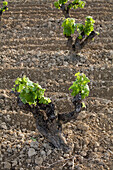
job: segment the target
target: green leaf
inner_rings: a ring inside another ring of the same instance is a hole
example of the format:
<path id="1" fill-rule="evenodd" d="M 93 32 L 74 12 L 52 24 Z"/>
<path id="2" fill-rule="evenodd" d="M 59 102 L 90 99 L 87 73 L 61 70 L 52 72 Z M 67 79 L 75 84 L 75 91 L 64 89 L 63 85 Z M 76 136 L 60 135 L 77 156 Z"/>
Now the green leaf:
<path id="1" fill-rule="evenodd" d="M 73 35 L 76 29 L 75 19 L 71 18 L 67 18 L 66 20 L 65 18 L 62 24 L 63 30 L 64 35 L 69 36 L 71 36 L 72 33 Z"/>
<path id="2" fill-rule="evenodd" d="M 32 104 L 36 106 L 38 100 L 39 102 L 40 103 L 47 104 L 51 102 L 52 101 L 48 98 L 44 97 L 44 95 L 45 89 L 44 89 L 37 83 L 35 83 L 30 80 L 29 79 L 28 77 L 24 76 L 21 78 L 18 77 L 15 81 L 15 84 L 13 89 L 14 91 L 16 87 L 16 91 L 20 93 L 19 98 L 20 96 L 21 101 L 25 104 L 28 103 L 29 105 L 33 105 Z"/>
<path id="3" fill-rule="evenodd" d="M 96 32 L 97 35 L 99 35 L 99 32 Z"/>
<path id="4" fill-rule="evenodd" d="M 75 74 L 75 76 L 79 76 L 80 74 L 80 72 L 79 72 Z"/>
<path id="5" fill-rule="evenodd" d="M 86 108 L 86 106 L 84 102 L 82 102 L 82 108 Z"/>
<path id="6" fill-rule="evenodd" d="M 31 140 L 36 141 L 36 139 L 32 137 L 31 136 Z"/>
<path id="7" fill-rule="evenodd" d="M 21 92 L 23 90 L 24 86 L 25 85 L 21 84 L 19 86 L 18 92 Z"/>
<path id="8" fill-rule="evenodd" d="M 86 19 L 84 28 L 84 32 L 87 36 L 88 35 L 94 30 L 94 24 L 95 22 L 91 16 L 87 16 Z"/>
<path id="9" fill-rule="evenodd" d="M 7 1 L 3 1 L 3 6 L 7 6 L 8 4 L 8 2 Z"/>
<path id="10" fill-rule="evenodd" d="M 15 88 L 12 88 L 12 91 L 15 91 Z"/>
<path id="11" fill-rule="evenodd" d="M 60 6 L 58 2 L 54 2 L 54 6 L 59 9 L 60 9 Z"/>
<path id="12" fill-rule="evenodd" d="M 87 83 L 91 82 L 90 81 L 86 76 L 84 73 L 81 73 L 79 72 L 75 74 L 76 78 L 76 80 L 73 84 L 73 85 L 69 87 L 69 90 L 73 90 L 72 91 L 71 95 L 74 96 L 75 96 L 79 93 L 81 93 L 81 95 L 82 99 L 83 99 L 89 95 L 89 87 Z"/>
<path id="13" fill-rule="evenodd" d="M 81 39 L 82 39 L 82 35 L 79 35 L 78 38 Z"/>

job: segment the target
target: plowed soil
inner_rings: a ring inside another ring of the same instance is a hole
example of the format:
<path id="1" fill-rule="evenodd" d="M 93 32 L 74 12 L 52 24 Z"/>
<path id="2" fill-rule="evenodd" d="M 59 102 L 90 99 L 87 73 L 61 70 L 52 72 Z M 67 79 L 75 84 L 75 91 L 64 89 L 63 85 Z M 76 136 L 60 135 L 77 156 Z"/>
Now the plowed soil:
<path id="1" fill-rule="evenodd" d="M 86 16 L 91 15 L 95 20 L 95 30 L 101 33 L 77 55 L 67 50 L 66 43 L 66 38 L 64 37 L 61 25 L 63 15 L 60 10 L 56 9 L 53 5 L 54 0 L 32 0 L 34 1 L 26 0 L 9 0 L 9 10 L 3 14 L 0 24 L 0 125 L 1 133 L 0 170 L 34 170 L 45 169 L 56 170 L 65 169 L 69 170 L 73 169 L 78 170 L 113 170 L 113 0 L 87 0 L 85 8 L 71 11 L 71 16 L 76 19 L 76 22 L 84 21 Z M 38 81 L 41 86 L 46 89 L 46 96 L 50 97 L 56 108 L 56 112 L 63 113 L 69 112 L 73 110 L 72 98 L 68 89 L 75 79 L 75 73 L 79 71 L 85 73 L 91 81 L 90 84 L 90 94 L 85 101 L 87 105 L 87 109 L 81 112 L 76 120 L 66 124 L 63 128 L 63 132 L 68 144 L 72 150 L 67 153 L 52 147 L 51 145 L 36 129 L 35 121 L 32 114 L 21 110 L 17 105 L 16 98 L 10 92 L 16 78 L 25 75 L 35 82 Z"/>

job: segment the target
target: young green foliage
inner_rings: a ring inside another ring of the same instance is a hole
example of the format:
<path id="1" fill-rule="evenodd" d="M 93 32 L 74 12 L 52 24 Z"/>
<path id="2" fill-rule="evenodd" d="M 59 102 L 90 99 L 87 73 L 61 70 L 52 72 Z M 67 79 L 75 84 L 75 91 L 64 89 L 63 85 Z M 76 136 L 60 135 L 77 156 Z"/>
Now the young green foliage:
<path id="1" fill-rule="evenodd" d="M 71 18 L 70 15 L 70 10 L 71 8 L 75 9 L 80 8 L 84 8 L 85 4 L 85 1 L 81 0 L 57 0 L 54 4 L 56 8 L 60 9 L 62 12 L 65 18 L 62 24 L 63 30 L 63 34 L 64 34 L 67 39 L 68 37 L 67 45 L 69 48 L 77 53 L 87 44 L 92 40 L 93 40 L 95 36 L 99 34 L 99 33 L 94 31 L 94 24 L 95 22 L 91 16 L 87 16 L 84 24 L 80 23 L 75 23 L 75 19 Z M 75 33 L 76 30 L 78 35 L 77 35 L 75 40 L 74 42 L 73 40 L 74 37 L 71 35 Z M 73 45 L 73 41 L 74 43 Z"/>
<path id="2" fill-rule="evenodd" d="M 61 5 L 65 5 L 63 4 L 67 3 L 68 0 L 59 0 L 54 2 L 54 6 L 59 9 L 60 9 Z"/>
<path id="3" fill-rule="evenodd" d="M 74 96 L 76 96 L 79 92 L 81 94 L 81 98 L 83 99 L 89 95 L 89 89 L 88 82 L 89 82 L 91 81 L 87 78 L 89 77 L 85 77 L 87 76 L 83 73 L 78 72 L 78 73 L 75 74 L 76 78 L 76 81 L 72 84 L 74 85 L 70 86 L 69 90 L 73 89 L 72 90 L 72 91 L 71 95 Z"/>
<path id="4" fill-rule="evenodd" d="M 85 6 L 85 2 L 81 0 L 73 0 L 72 2 L 67 5 L 67 6 L 69 9 L 74 8 L 75 9 L 79 8 L 83 8 Z M 60 9 L 62 5 L 66 4 L 69 0 L 59 0 L 54 2 L 54 6 L 59 9 Z"/>
<path id="5" fill-rule="evenodd" d="M 17 92 L 20 93 L 19 96 L 21 100 L 24 104 L 28 103 L 29 105 L 33 105 L 31 104 L 36 105 L 37 103 L 37 99 L 40 104 L 42 104 L 40 103 L 47 104 L 51 102 L 51 100 L 49 98 L 45 97 L 44 96 L 45 89 L 44 89 L 37 83 L 35 83 L 30 80 L 29 79 L 28 77 L 24 76 L 22 77 L 24 78 L 17 78 L 15 81 L 14 89 L 13 87 L 12 90 Z"/>
<path id="6" fill-rule="evenodd" d="M 74 0 L 73 2 L 72 0 L 72 4 L 71 2 L 69 6 L 67 6 L 71 9 L 72 8 L 76 9 L 79 8 L 84 8 L 85 4 L 85 2 L 81 0 Z"/>
<path id="7" fill-rule="evenodd" d="M 83 30 L 85 34 L 85 35 L 89 35 L 94 29 L 94 24 L 95 22 L 91 16 L 87 16 L 86 19 L 84 27 L 84 30 Z"/>
<path id="8" fill-rule="evenodd" d="M 67 18 L 66 20 L 65 18 L 62 24 L 63 29 L 64 27 L 63 32 L 63 34 L 67 36 L 71 36 L 69 35 L 74 34 L 75 30 L 76 30 L 75 19 L 71 18 Z"/>
<path id="9" fill-rule="evenodd" d="M 79 39 L 82 39 L 81 33 L 84 32 L 84 34 L 88 36 L 94 29 L 94 24 L 95 22 L 91 16 L 87 16 L 85 21 L 85 25 L 81 24 L 82 23 L 77 23 L 76 25 L 75 20 L 76 19 L 70 18 L 64 19 L 62 26 L 63 28 L 63 34 L 67 36 L 71 36 L 72 33 L 73 35 L 76 29 L 79 34 Z"/>
<path id="10" fill-rule="evenodd" d="M 0 14 L 2 15 L 3 12 L 7 10 L 8 10 L 8 6 L 7 8 L 8 2 L 3 0 L 3 6 L 4 7 L 0 8 Z"/>

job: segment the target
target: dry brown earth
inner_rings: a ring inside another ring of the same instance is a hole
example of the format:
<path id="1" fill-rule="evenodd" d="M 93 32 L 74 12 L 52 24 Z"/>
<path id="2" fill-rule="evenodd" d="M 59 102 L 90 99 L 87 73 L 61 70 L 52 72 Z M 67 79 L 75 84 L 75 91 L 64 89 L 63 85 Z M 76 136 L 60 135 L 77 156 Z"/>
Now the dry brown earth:
<path id="1" fill-rule="evenodd" d="M 71 13 L 72 17 L 76 18 L 76 22 L 83 20 L 87 15 L 91 15 L 95 20 L 95 29 L 101 34 L 91 43 L 77 56 L 74 54 L 70 54 L 66 47 L 66 39 L 64 38 L 60 24 L 62 13 L 53 7 L 53 0 L 32 0 L 9 0 L 9 10 L 2 16 L 0 39 L 0 119 L 1 133 L 0 170 L 34 170 L 43 169 L 58 170 L 62 169 L 89 170 L 113 170 L 113 0 L 88 0 L 84 9 L 73 11 Z M 68 89 L 69 87 L 75 79 L 74 74 L 79 71 L 83 72 L 91 79 L 90 88 L 90 95 L 86 100 L 87 106 L 87 110 L 81 112 L 77 120 L 66 124 L 63 128 L 63 131 L 68 143 L 73 150 L 68 153 L 64 153 L 54 148 L 40 135 L 36 129 L 32 113 L 24 112 L 16 105 L 16 98 L 9 93 L 13 85 L 16 78 L 25 74 L 33 81 L 38 81 L 41 86 L 47 89 L 46 95 L 50 97 L 56 106 L 56 111 L 61 113 L 73 110 L 70 93 Z"/>

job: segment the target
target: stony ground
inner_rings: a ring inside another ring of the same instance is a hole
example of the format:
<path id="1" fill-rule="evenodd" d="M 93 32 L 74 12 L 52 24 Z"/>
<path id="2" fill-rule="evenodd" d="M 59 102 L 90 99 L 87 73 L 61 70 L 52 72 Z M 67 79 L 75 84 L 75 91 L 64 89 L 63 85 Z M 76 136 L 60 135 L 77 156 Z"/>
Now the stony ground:
<path id="1" fill-rule="evenodd" d="M 83 49 L 79 55 L 76 55 L 69 52 L 66 47 L 66 40 L 63 35 L 61 25 L 61 21 L 62 13 L 53 7 L 53 0 L 42 0 L 38 1 L 22 0 L 9 0 L 9 10 L 3 16 L 0 25 L 1 30 L 0 37 L 0 119 L 1 134 L 0 137 L 1 141 L 0 162 L 0 170 L 36 170 L 43 169 L 58 170 L 62 169 L 91 170 L 113 170 L 113 86 L 113 6 L 113 0 L 86 0 L 87 3 L 84 9 L 75 11 L 73 9 L 70 15 L 78 21 L 84 20 L 87 15 L 91 15 L 95 20 L 96 24 L 95 28 L 100 34 L 95 40 Z M 90 88 L 90 95 L 86 100 L 87 110 L 81 112 L 76 121 L 72 121 L 63 127 L 63 131 L 68 143 L 72 150 L 67 153 L 53 148 L 36 129 L 35 121 L 31 113 L 20 110 L 16 103 L 16 99 L 10 92 L 15 80 L 19 76 L 26 75 L 35 82 L 38 81 L 40 85 L 46 89 L 46 95 L 51 98 L 56 107 L 56 112 L 63 113 L 73 110 L 72 98 L 68 89 L 75 79 L 74 74 L 79 71 L 83 72 L 91 79 Z"/>

